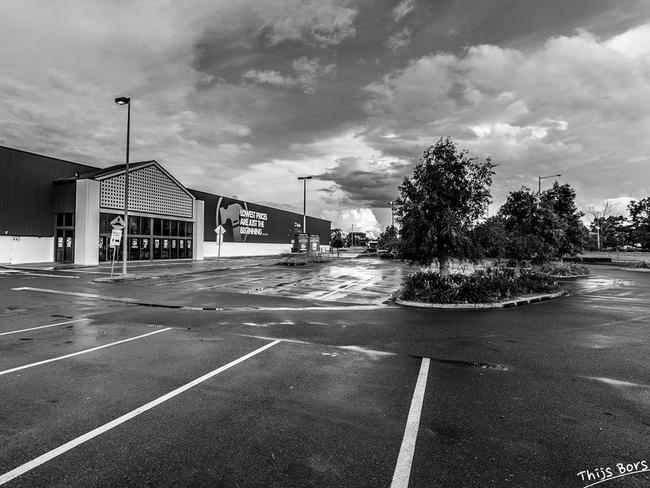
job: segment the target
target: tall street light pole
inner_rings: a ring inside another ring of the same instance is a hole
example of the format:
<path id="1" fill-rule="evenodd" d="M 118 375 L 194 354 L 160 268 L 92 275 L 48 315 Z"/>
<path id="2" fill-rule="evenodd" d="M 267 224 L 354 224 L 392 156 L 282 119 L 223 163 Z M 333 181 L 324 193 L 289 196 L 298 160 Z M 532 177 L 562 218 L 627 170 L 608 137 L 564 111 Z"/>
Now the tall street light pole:
<path id="1" fill-rule="evenodd" d="M 389 203 L 391 206 L 391 227 L 394 228 L 394 201 L 390 201 Z"/>
<path id="2" fill-rule="evenodd" d="M 119 97 L 115 99 L 115 103 L 119 105 L 127 105 L 127 128 L 126 151 L 126 159 L 124 181 L 124 219 L 125 225 L 124 229 L 123 252 L 122 274 L 127 275 L 128 240 L 128 230 L 129 226 L 128 219 L 128 200 L 129 178 L 128 180 L 129 172 L 129 157 L 130 135 L 130 103 L 131 99 L 128 97 Z"/>
<path id="3" fill-rule="evenodd" d="M 313 176 L 304 176 L 302 177 L 298 177 L 298 180 L 302 180 L 303 182 L 303 230 L 302 228 L 303 233 L 306 233 L 306 181 L 313 178 L 311 177 Z"/>
<path id="4" fill-rule="evenodd" d="M 541 194 L 541 180 L 543 179 L 557 177 L 561 177 L 561 174 L 555 174 L 557 175 L 542 176 L 538 176 L 538 195 Z"/>

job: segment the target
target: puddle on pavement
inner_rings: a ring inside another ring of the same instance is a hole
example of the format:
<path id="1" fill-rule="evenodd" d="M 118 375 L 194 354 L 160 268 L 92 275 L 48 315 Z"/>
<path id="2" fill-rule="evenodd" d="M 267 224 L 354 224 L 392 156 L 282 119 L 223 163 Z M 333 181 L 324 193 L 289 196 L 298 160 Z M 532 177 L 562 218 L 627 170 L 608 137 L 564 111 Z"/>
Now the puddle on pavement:
<path id="1" fill-rule="evenodd" d="M 10 307 L 6 308 L 0 308 L 0 314 L 3 315 L 7 315 L 24 313 L 28 312 L 28 309 L 20 308 L 15 308 Z"/>
<path id="2" fill-rule="evenodd" d="M 395 356 L 396 354 L 391 352 L 374 350 L 361 347 L 357 346 L 349 345 L 351 346 L 335 346 L 337 348 L 368 355 L 372 357 L 389 356 Z"/>
<path id="3" fill-rule="evenodd" d="M 583 378 L 604 383 L 612 386 L 621 387 L 630 387 L 643 388 L 647 388 L 650 386 L 620 380 L 604 377 L 596 377 L 580 376 Z"/>
<path id="4" fill-rule="evenodd" d="M 579 344 L 591 349 L 604 349 L 609 347 L 613 347 L 631 344 L 640 343 L 641 341 L 637 339 L 618 336 L 610 336 L 598 334 L 592 334 L 587 336 L 583 343 L 581 340 Z"/>
<path id="5" fill-rule="evenodd" d="M 498 364 L 493 364 L 482 362 L 478 362 L 459 360 L 454 360 L 439 358 L 430 358 L 430 360 L 438 363 L 447 364 L 459 367 L 463 367 L 483 369 L 490 369 L 504 371 L 508 371 L 509 367 L 504 365 Z"/>

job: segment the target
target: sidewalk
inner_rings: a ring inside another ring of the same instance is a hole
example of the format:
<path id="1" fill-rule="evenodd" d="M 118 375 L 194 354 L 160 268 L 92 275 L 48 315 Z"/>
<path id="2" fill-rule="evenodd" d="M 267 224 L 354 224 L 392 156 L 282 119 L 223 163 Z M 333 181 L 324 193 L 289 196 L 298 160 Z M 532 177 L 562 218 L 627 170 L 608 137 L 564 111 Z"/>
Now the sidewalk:
<path id="1" fill-rule="evenodd" d="M 122 276 L 122 262 L 115 262 L 112 279 L 110 275 L 111 263 L 105 263 L 95 266 L 55 263 L 33 263 L 14 265 L 0 265 L 2 269 L 22 271 L 75 271 L 105 275 L 92 280 L 101 282 L 110 281 L 121 281 L 160 278 L 174 276 L 187 275 L 260 266 L 270 266 L 278 263 L 278 256 L 252 256 L 250 257 L 214 258 L 207 258 L 202 261 L 184 260 L 146 261 L 139 261 L 127 262 L 127 276 Z"/>

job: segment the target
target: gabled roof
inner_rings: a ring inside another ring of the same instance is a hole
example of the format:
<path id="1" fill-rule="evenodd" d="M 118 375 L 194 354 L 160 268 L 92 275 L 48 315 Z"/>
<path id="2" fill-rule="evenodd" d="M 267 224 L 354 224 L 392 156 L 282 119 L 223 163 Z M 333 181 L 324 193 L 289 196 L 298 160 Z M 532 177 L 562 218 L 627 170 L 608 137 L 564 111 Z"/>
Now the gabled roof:
<path id="1" fill-rule="evenodd" d="M 185 193 L 194 200 L 195 198 L 192 193 L 155 160 L 151 160 L 129 164 L 129 175 L 136 170 L 145 168 L 149 166 L 154 166 L 159 170 Z M 86 175 L 80 175 L 80 178 L 87 178 L 100 181 L 119 176 L 125 173 L 125 164 L 112 166 Z"/>
<path id="2" fill-rule="evenodd" d="M 62 182 L 67 181 L 72 181 L 78 179 L 96 179 L 100 180 L 113 175 L 118 175 L 124 172 L 125 168 L 125 164 L 119 164 L 104 168 L 98 169 L 84 173 L 80 173 L 78 177 L 74 176 L 57 179 L 56 181 Z M 150 163 L 157 163 L 152 160 L 150 161 L 144 161 L 129 164 L 129 173 L 135 169 Z"/>

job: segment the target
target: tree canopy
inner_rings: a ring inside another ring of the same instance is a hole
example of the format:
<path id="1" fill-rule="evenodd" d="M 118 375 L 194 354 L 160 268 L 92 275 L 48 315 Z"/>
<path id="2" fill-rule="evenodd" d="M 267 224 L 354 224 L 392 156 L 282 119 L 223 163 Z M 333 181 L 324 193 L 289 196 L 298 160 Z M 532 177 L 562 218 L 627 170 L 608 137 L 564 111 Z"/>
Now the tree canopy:
<path id="1" fill-rule="evenodd" d="M 449 138 L 441 138 L 426 150 L 415 167 L 411 178 L 405 178 L 399 189 L 401 194 L 396 203 L 396 212 L 401 226 L 402 248 L 402 256 L 411 262 L 423 265 L 430 265 L 434 260 L 438 262 L 441 274 L 447 274 L 449 260 L 453 258 L 464 259 L 473 257 L 473 242 L 469 233 L 479 217 L 483 215 L 491 199 L 490 192 L 494 165 L 489 157 L 484 162 L 469 156 L 467 150 L 459 150 L 456 144 Z"/>
<path id="2" fill-rule="evenodd" d="M 579 212 L 575 204 L 575 192 L 568 184 L 560 185 L 556 182 L 553 187 L 540 194 L 535 193 L 527 187 L 511 192 L 499 211 L 498 216 L 502 220 L 507 237 L 504 256 L 519 262 L 528 261 L 538 264 L 566 255 L 574 255 L 582 249 L 583 225 L 580 219 L 583 214 Z"/>
<path id="3" fill-rule="evenodd" d="M 629 240 L 635 244 L 640 244 L 643 249 L 650 249 L 650 197 L 645 198 L 637 201 L 631 201 L 628 205 L 630 224 L 630 233 Z"/>

